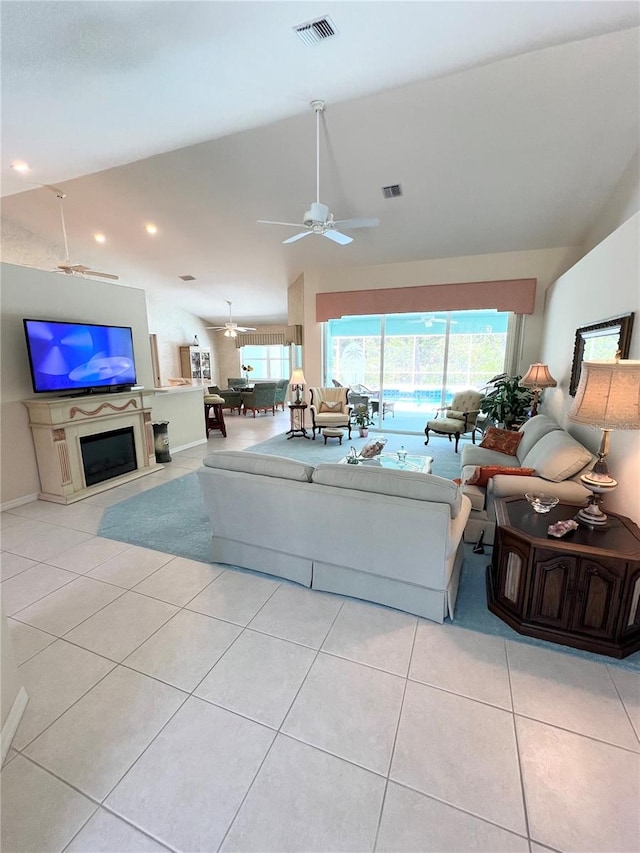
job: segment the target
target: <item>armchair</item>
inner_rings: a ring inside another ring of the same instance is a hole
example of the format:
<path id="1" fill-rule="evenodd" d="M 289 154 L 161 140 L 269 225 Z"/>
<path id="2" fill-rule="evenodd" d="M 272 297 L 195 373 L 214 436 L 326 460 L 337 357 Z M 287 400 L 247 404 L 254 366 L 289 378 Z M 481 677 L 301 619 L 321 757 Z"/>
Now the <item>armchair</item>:
<path id="1" fill-rule="evenodd" d="M 316 430 L 319 434 L 323 427 L 343 427 L 348 429 L 348 437 L 351 438 L 351 412 L 352 408 L 347 399 L 349 389 L 342 387 L 317 387 L 309 389 L 311 401 L 310 408 L 312 419 L 312 437 L 315 441 Z"/>
<path id="2" fill-rule="evenodd" d="M 270 409 L 275 417 L 276 389 L 276 382 L 262 382 L 255 385 L 252 391 L 245 391 L 241 392 L 244 406 L 244 415 L 246 415 L 248 409 L 252 409 L 254 419 L 256 415 L 256 411 L 263 410 L 266 412 Z"/>
<path id="3" fill-rule="evenodd" d="M 428 421 L 424 431 L 426 436 L 425 446 L 429 443 L 429 431 L 442 435 L 447 435 L 450 441 L 453 434 L 455 438 L 455 452 L 457 453 L 460 436 L 470 432 L 472 436 L 472 441 L 475 445 L 476 420 L 480 412 L 480 401 L 485 394 L 472 389 L 455 393 L 450 406 L 439 408 L 436 412 L 436 417 L 432 420 Z M 439 416 L 443 411 L 445 416 Z"/>
<path id="4" fill-rule="evenodd" d="M 212 392 L 218 394 L 222 397 L 223 401 L 221 405 L 222 409 L 228 409 L 233 412 L 237 408 L 239 414 L 241 413 L 242 405 L 242 392 L 233 390 L 225 390 L 219 390 Z M 218 386 L 210 386 L 214 388 Z M 210 387 L 210 393 L 212 393 Z"/>
<path id="5" fill-rule="evenodd" d="M 276 407 L 281 405 L 282 411 L 284 411 L 287 392 L 289 381 L 288 379 L 281 379 L 276 382 L 276 390 L 275 403 Z"/>

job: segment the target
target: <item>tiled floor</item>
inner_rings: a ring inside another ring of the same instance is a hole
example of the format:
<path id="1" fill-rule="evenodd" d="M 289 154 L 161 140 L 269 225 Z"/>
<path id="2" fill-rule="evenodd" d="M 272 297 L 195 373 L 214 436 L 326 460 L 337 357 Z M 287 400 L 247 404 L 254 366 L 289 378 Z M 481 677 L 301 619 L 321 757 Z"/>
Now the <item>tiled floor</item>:
<path id="1" fill-rule="evenodd" d="M 104 506 L 198 467 L 206 448 L 202 446 L 175 455 L 164 471 L 66 508 L 37 501 L 2 514 L 2 592 L 20 671 L 31 699 L 2 771 L 2 851 L 212 851 L 456 851 L 540 853 L 546 850 L 617 853 L 640 850 L 640 677 L 613 666 L 429 622 L 402 613 L 252 575 L 102 539 L 95 536 Z M 286 415 L 228 419 L 229 439 L 211 434 L 208 448 L 240 449 L 287 429 Z"/>

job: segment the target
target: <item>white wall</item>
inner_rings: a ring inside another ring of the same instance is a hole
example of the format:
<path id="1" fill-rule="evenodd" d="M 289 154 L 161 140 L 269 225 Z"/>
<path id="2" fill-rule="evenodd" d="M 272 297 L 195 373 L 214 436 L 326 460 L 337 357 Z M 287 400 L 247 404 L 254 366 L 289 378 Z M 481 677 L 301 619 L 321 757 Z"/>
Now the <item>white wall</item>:
<path id="1" fill-rule="evenodd" d="M 2 756 L 3 760 L 9 747 L 9 737 L 13 737 L 21 717 L 27 699 L 16 664 L 13 647 L 4 610 L 0 605 L 0 666 L 1 702 Z"/>
<path id="2" fill-rule="evenodd" d="M 545 293 L 548 286 L 574 263 L 581 254 L 577 247 L 562 248 L 461 257 L 362 267 L 349 267 L 304 271 L 304 373 L 309 386 L 320 384 L 322 380 L 321 324 L 315 322 L 315 298 L 317 293 L 432 285 L 463 282 L 524 278 L 537 278 L 535 313 L 526 317 L 522 350 L 519 356 L 517 369 L 523 373 L 532 362 L 537 361 L 542 332 Z"/>
<path id="3" fill-rule="evenodd" d="M 586 234 L 582 245 L 584 255 L 593 248 L 640 209 L 640 148 L 632 158 L 594 222 Z"/>
<path id="4" fill-rule="evenodd" d="M 602 435 L 601 431 L 574 424 L 566 418 L 573 399 L 568 393 L 576 328 L 635 311 L 635 322 L 631 340 L 630 359 L 640 359 L 640 273 L 639 250 L 640 213 L 636 213 L 593 249 L 556 281 L 549 293 L 544 334 L 539 360 L 548 364 L 551 373 L 558 382 L 558 388 L 545 391 L 544 410 L 591 450 L 597 451 Z M 630 517 L 640 525 L 640 431 L 612 432 L 608 461 L 610 472 L 619 482 L 618 488 L 605 499 L 606 507 Z"/>

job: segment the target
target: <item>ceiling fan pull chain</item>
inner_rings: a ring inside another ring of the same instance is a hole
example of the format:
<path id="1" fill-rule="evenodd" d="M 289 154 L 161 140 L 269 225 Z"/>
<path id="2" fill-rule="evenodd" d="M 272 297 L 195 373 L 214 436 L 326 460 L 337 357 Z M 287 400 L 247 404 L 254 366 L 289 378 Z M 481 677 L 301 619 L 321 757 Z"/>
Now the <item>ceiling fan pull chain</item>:
<path id="1" fill-rule="evenodd" d="M 319 189 L 320 183 L 319 142 L 320 116 L 321 108 L 317 107 L 316 110 L 316 191 L 316 200 L 319 205 L 320 201 L 320 194 Z"/>

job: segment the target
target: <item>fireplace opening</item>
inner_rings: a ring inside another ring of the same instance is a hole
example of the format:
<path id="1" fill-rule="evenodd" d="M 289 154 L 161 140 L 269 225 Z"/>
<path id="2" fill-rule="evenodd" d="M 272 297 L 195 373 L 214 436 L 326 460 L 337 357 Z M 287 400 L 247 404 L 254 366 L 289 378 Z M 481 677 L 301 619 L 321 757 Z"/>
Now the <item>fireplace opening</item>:
<path id="1" fill-rule="evenodd" d="M 120 429 L 80 438 L 81 451 L 86 485 L 87 487 L 113 478 L 125 473 L 137 470 L 137 461 L 136 457 L 133 427 Z"/>

